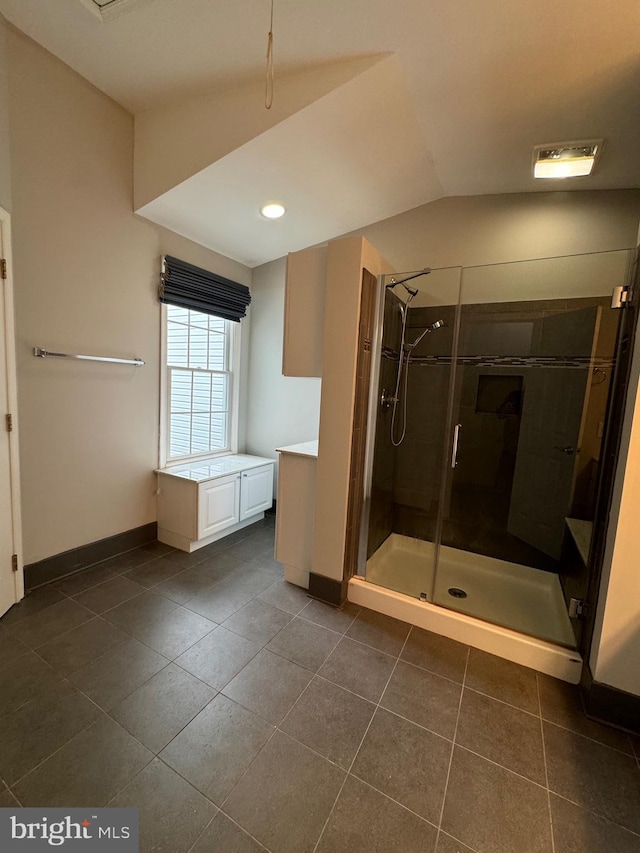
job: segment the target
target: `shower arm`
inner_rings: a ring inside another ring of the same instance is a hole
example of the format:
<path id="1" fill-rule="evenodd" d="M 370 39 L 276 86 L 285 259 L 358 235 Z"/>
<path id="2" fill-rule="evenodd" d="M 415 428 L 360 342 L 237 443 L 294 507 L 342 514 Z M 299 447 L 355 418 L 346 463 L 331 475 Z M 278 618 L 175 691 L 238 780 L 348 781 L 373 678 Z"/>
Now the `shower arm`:
<path id="1" fill-rule="evenodd" d="M 398 285 L 404 285 L 406 282 L 416 278 L 430 274 L 432 272 L 431 268 L 425 268 L 418 272 L 411 275 L 407 276 L 400 280 L 395 280 L 393 277 L 390 282 L 386 287 L 388 288 L 392 288 Z"/>

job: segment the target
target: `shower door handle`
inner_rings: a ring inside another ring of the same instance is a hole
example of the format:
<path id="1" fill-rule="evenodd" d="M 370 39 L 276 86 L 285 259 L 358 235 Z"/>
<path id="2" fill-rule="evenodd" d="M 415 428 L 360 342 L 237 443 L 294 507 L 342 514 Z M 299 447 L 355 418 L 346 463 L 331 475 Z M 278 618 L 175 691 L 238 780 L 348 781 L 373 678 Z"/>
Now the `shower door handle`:
<path id="1" fill-rule="evenodd" d="M 453 437 L 452 451 L 451 458 L 451 468 L 457 468 L 457 461 L 460 429 L 462 428 L 462 424 L 458 423 L 454 428 Z"/>
<path id="2" fill-rule="evenodd" d="M 579 448 L 575 448 L 571 446 L 567 446 L 563 447 L 559 446 L 555 446 L 554 449 L 555 450 L 563 452 L 563 453 L 571 456 L 576 455 L 580 452 Z"/>

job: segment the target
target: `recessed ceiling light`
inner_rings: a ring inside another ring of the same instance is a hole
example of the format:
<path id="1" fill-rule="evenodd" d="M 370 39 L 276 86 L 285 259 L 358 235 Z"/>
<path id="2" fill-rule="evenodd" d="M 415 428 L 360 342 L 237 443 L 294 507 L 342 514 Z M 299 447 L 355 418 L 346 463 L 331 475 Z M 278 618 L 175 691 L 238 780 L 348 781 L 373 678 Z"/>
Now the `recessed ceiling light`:
<path id="1" fill-rule="evenodd" d="M 286 213 L 286 208 L 281 203 L 275 202 L 271 202 L 263 205 L 260 209 L 261 215 L 269 219 L 277 219 L 282 217 Z"/>
<path id="2" fill-rule="evenodd" d="M 590 174 L 602 148 L 603 140 L 588 140 L 590 141 L 541 145 L 534 147 L 533 164 L 533 173 L 535 178 L 543 178 L 560 179 L 564 178 L 586 176 Z"/>

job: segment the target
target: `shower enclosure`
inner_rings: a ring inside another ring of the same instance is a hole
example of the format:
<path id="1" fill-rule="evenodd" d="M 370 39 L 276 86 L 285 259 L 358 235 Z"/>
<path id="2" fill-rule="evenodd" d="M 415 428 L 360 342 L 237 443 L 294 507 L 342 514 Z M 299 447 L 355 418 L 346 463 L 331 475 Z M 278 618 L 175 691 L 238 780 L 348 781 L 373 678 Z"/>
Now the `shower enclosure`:
<path id="1" fill-rule="evenodd" d="M 586 597 L 590 545 L 600 467 L 600 453 L 615 362 L 617 330 L 621 312 L 612 308 L 612 289 L 627 282 L 631 253 L 622 251 L 467 268 L 458 267 L 381 277 L 376 338 L 372 343 L 372 371 L 363 511 L 358 569 L 368 582 L 569 648 L 576 648 L 580 638 L 582 603 Z"/>

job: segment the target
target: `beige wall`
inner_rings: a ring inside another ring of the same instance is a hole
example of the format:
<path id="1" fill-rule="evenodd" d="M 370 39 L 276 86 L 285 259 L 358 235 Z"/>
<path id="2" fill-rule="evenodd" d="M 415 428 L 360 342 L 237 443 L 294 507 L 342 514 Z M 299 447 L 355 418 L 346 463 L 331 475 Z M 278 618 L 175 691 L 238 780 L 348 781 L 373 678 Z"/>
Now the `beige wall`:
<path id="1" fill-rule="evenodd" d="M 636 340 L 628 392 L 628 399 L 610 518 L 590 662 L 591 670 L 595 680 L 636 695 L 640 696 L 640 537 L 638 533 L 638 521 L 640 506 L 640 333 Z M 637 240 L 640 246 L 640 232 Z"/>
<path id="2" fill-rule="evenodd" d="M 368 238 L 398 271 L 429 267 L 467 266 L 623 249 L 635 246 L 640 208 L 640 189 L 610 191 L 558 192 L 445 198 L 353 232 Z"/>
<path id="3" fill-rule="evenodd" d="M 11 187 L 9 141 L 9 105 L 8 82 L 8 53 L 6 32 L 7 26 L 4 18 L 0 14 L 0 207 L 11 212 Z"/>
<path id="4" fill-rule="evenodd" d="M 161 255 L 165 250 L 247 283 L 251 271 L 134 217 L 132 205 L 133 117 L 25 36 L 9 29 L 10 97 L 14 251 L 23 518 L 25 560 L 26 564 L 155 520 L 155 477 L 158 455 L 160 310 L 156 295 Z M 31 349 L 37 345 L 56 351 L 140 357 L 147 363 L 141 368 L 33 358 Z"/>
<path id="5" fill-rule="evenodd" d="M 282 375 L 282 354 L 286 260 L 284 258 L 253 269 L 250 355 L 248 364 L 249 378 L 247 430 L 246 441 L 247 452 L 276 459 L 275 448 L 316 439 L 318 435 L 321 381 L 315 378 L 286 377 Z"/>
<path id="6" fill-rule="evenodd" d="M 342 580 L 346 541 L 351 459 L 351 444 L 356 381 L 362 276 L 364 268 L 375 276 L 392 271 L 390 266 L 371 244 L 359 238 L 348 238 L 330 242 L 328 246 L 323 355 L 323 371 L 319 437 L 319 450 L 316 477 L 316 498 L 312 566 L 312 571 L 338 580 Z"/>
<path id="7" fill-rule="evenodd" d="M 638 521 L 640 509 L 640 394 L 639 390 L 640 344 L 639 338 L 635 359 L 636 363 L 629 396 L 630 402 L 620 467 L 604 563 L 598 614 L 590 663 L 594 680 L 640 696 L 640 536 L 638 532 Z"/>

